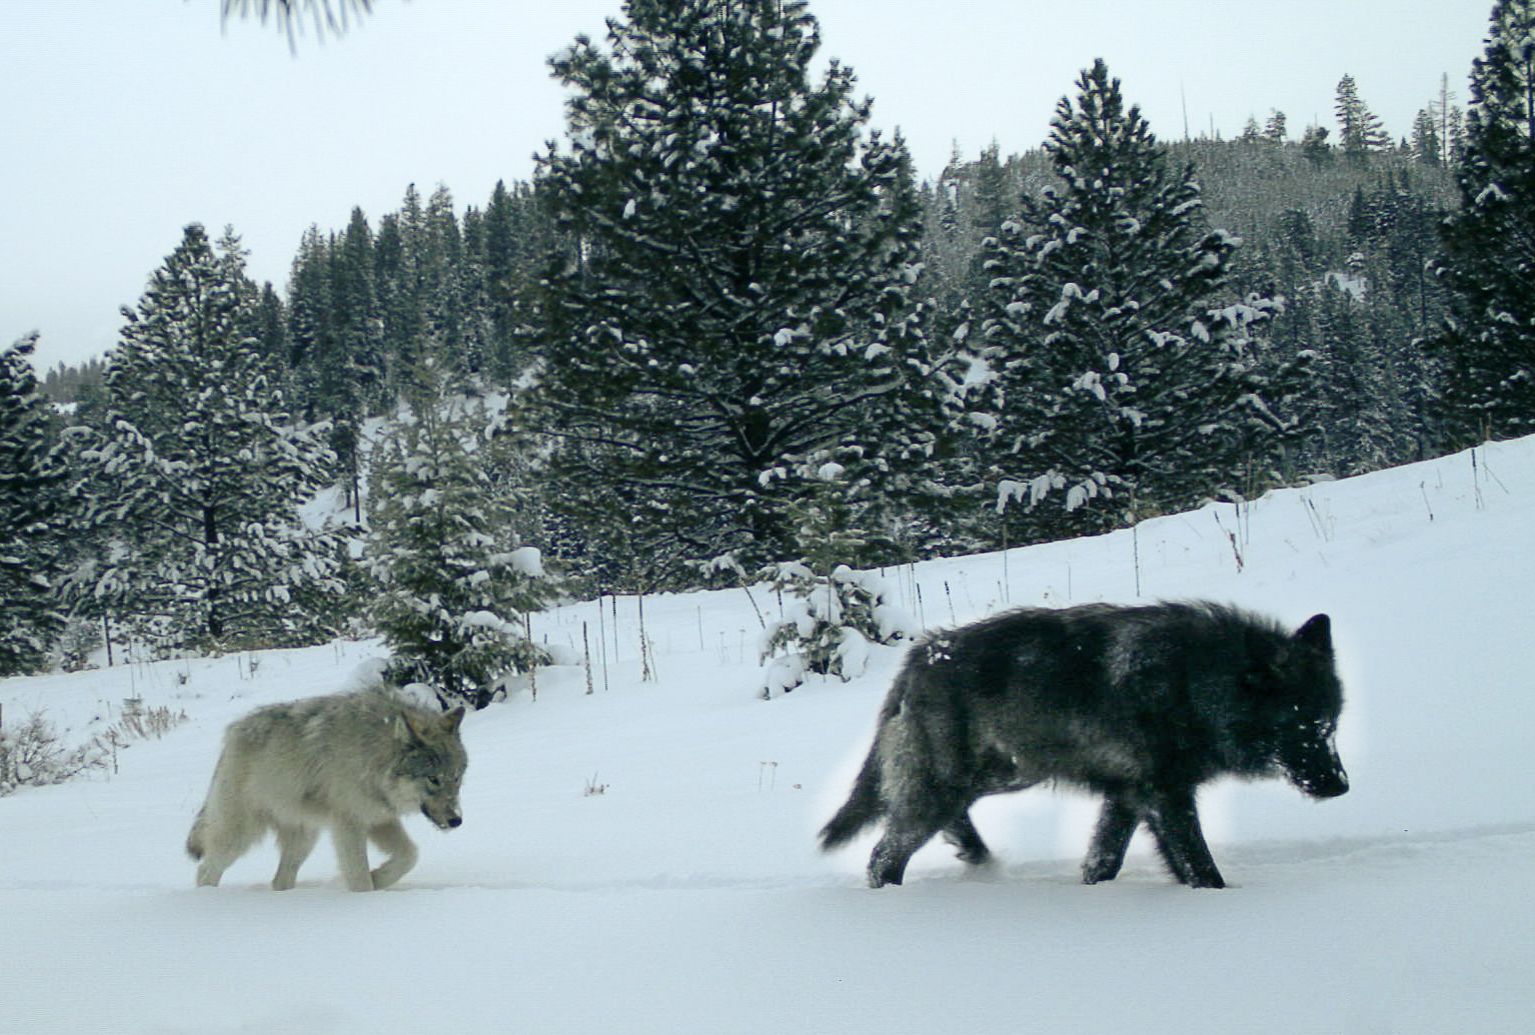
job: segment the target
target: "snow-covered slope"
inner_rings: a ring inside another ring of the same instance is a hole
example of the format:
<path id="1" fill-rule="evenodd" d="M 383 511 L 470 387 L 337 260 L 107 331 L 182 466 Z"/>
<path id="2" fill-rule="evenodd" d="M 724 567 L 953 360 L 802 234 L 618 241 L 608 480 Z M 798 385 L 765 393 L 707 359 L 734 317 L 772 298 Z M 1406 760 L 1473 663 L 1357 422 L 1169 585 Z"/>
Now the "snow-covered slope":
<path id="1" fill-rule="evenodd" d="M 742 1032 L 1525 1032 L 1535 1017 L 1535 897 L 1528 871 L 1535 856 L 1535 618 L 1535 440 L 1516 441 L 1432 462 L 1148 522 L 1134 532 L 886 572 L 925 625 L 960 623 L 1010 605 L 1205 597 L 1235 602 L 1297 624 L 1316 611 L 1330 612 L 1349 698 L 1339 742 L 1354 790 L 1318 804 L 1277 783 L 1216 785 L 1201 800 L 1207 831 L 1230 889 L 1194 892 L 1170 882 L 1140 841 L 1119 881 L 1089 888 L 1075 882 L 1094 803 L 1073 793 L 1038 790 L 982 802 L 976 822 L 1001 859 L 988 873 L 971 875 L 939 844 L 916 856 L 906 886 L 870 891 L 861 882 L 867 840 L 831 857 L 817 854 L 812 835 L 847 790 L 900 650 L 875 648 L 867 675 L 848 684 L 814 681 L 786 696 L 757 700 L 759 617 L 777 601 L 740 590 L 645 600 L 656 680 L 642 682 L 636 600 L 570 606 L 539 618 L 534 632 L 579 659 L 584 623 L 594 662 L 592 695 L 581 666 L 557 667 L 466 723 L 465 826 L 446 835 L 407 819 L 423 851 L 417 868 L 388 893 L 348 895 L 323 844 L 287 894 L 266 891 L 276 854 L 269 844 L 235 865 L 220 888 L 196 890 L 181 844 L 206 787 L 224 724 L 258 704 L 338 689 L 378 648 L 356 644 L 0 681 L 6 723 L 39 709 L 76 740 L 112 718 L 126 696 L 187 713 L 186 725 L 120 751 L 118 774 L 0 797 L 0 1030 L 22 1033 Z"/>

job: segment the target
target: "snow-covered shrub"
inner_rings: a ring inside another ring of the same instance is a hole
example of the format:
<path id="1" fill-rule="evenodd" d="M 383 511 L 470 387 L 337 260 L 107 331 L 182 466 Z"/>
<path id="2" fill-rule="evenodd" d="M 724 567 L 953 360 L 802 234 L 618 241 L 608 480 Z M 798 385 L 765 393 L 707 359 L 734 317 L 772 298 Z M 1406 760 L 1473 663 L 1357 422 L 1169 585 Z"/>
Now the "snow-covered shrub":
<path id="1" fill-rule="evenodd" d="M 103 768 L 106 763 L 106 754 L 95 740 L 73 749 L 65 749 L 55 728 L 38 713 L 34 713 L 18 725 L 0 727 L 0 795 L 9 794 L 21 786 L 43 786 L 59 783 L 91 770 Z"/>
<path id="2" fill-rule="evenodd" d="M 803 682 L 807 673 L 835 675 L 847 682 L 865 672 L 870 644 L 887 644 L 916 634 L 916 622 L 893 602 L 891 585 L 876 573 L 856 571 L 840 564 L 826 576 L 817 576 L 801 562 L 776 565 L 771 583 L 782 601 L 781 619 L 767 628 L 762 643 L 765 694 L 770 697 L 775 690 L 786 692 Z"/>
<path id="3" fill-rule="evenodd" d="M 77 672 L 94 667 L 91 657 L 105 645 L 101 624 L 93 618 L 76 617 L 68 620 L 55 648 L 55 657 L 58 667 L 64 672 Z"/>

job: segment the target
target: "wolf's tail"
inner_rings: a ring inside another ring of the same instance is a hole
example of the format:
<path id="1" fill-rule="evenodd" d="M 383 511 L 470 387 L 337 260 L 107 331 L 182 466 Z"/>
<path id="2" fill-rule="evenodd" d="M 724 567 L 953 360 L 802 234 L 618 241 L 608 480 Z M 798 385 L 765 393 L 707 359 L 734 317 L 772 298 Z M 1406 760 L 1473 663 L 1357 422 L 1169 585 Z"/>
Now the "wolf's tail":
<path id="1" fill-rule="evenodd" d="M 822 851 L 831 850 L 851 840 L 863 829 L 880 818 L 884 811 L 880 790 L 880 767 L 878 759 L 878 742 L 870 750 L 856 779 L 849 799 L 820 832 Z"/>
<path id="2" fill-rule="evenodd" d="M 207 809 L 205 805 L 199 812 L 189 833 L 186 845 L 187 854 L 194 860 L 201 860 L 206 853 L 203 834 L 204 834 L 205 817 Z"/>

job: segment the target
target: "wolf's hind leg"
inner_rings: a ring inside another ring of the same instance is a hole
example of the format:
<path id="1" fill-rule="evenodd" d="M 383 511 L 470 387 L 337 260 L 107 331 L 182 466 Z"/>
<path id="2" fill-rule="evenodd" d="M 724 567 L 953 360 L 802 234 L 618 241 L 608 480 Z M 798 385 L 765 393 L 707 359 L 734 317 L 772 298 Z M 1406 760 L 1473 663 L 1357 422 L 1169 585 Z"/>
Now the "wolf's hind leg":
<path id="1" fill-rule="evenodd" d="M 196 887 L 214 887 L 218 886 L 223 873 L 237 858 L 238 854 L 232 855 L 215 851 L 208 851 L 201 859 L 196 871 Z"/>
<path id="2" fill-rule="evenodd" d="M 200 862 L 196 871 L 196 887 L 214 887 L 218 885 L 225 870 L 257 843 L 265 833 L 266 824 L 236 800 L 231 802 L 215 802 L 210 795 L 210 800 L 199 814 L 188 840 L 188 852 Z"/>
<path id="3" fill-rule="evenodd" d="M 890 884 L 901 885 L 906 866 L 911 856 L 942 829 L 946 832 L 952 830 L 960 837 L 974 837 L 971 847 L 985 847 L 964 814 L 965 799 L 961 797 L 956 804 L 953 798 L 927 788 L 908 789 L 908 800 L 891 804 L 887 815 L 884 835 L 872 851 L 868 869 L 868 884 L 875 888 Z"/>
<path id="4" fill-rule="evenodd" d="M 935 831 L 931 829 L 905 829 L 889 824 L 884 835 L 874 848 L 869 861 L 867 879 L 870 887 L 876 888 L 891 884 L 899 885 L 903 882 L 904 871 L 911 856 L 930 839 Z"/>
<path id="5" fill-rule="evenodd" d="M 1111 793 L 1105 797 L 1091 844 L 1082 864 L 1083 883 L 1090 885 L 1114 879 L 1120 870 L 1133 834 L 1141 819 L 1140 809 L 1131 801 L 1120 795 Z"/>
<path id="6" fill-rule="evenodd" d="M 1161 854 L 1175 877 L 1184 884 L 1198 888 L 1223 888 L 1225 884 L 1207 846 L 1197 814 L 1193 791 L 1189 788 L 1154 793 L 1145 817 L 1155 836 Z"/>
<path id="7" fill-rule="evenodd" d="M 313 850 L 319 835 L 318 829 L 299 825 L 280 824 L 277 828 L 277 839 L 280 855 L 278 868 L 272 882 L 273 889 L 279 891 L 292 889 L 296 882 L 297 871 Z"/>
<path id="8" fill-rule="evenodd" d="M 373 879 L 368 868 L 366 848 L 366 831 L 356 824 L 348 821 L 337 821 L 332 825 L 331 834 L 341 872 L 347 888 L 352 891 L 369 891 L 374 889 Z"/>
<path id="9" fill-rule="evenodd" d="M 388 855 L 387 859 L 371 873 L 372 885 L 375 889 L 383 889 L 394 884 L 415 865 L 418 855 L 418 849 L 397 818 L 374 826 L 368 832 L 369 839 Z"/>

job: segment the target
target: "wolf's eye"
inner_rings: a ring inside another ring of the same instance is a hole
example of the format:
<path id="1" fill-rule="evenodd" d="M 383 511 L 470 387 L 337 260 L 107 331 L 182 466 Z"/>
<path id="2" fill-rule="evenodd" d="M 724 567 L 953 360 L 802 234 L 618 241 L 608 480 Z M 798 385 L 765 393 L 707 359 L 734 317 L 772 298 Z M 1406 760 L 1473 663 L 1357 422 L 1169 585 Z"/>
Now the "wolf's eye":
<path id="1" fill-rule="evenodd" d="M 442 785 L 441 779 L 435 776 L 431 776 L 426 779 L 425 783 L 429 790 L 436 791 L 441 789 Z"/>

